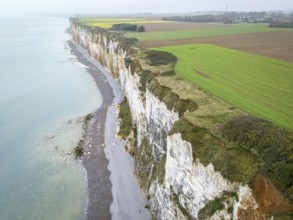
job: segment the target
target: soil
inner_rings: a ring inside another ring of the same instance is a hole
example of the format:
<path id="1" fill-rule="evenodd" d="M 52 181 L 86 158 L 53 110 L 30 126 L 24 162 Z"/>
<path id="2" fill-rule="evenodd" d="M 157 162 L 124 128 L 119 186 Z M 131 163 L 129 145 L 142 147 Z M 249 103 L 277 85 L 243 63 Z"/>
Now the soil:
<path id="1" fill-rule="evenodd" d="M 207 37 L 191 38 L 183 39 L 165 40 L 149 41 L 142 41 L 138 42 L 138 46 L 147 48 L 156 47 L 187 44 L 211 44 L 242 51 L 252 53 L 277 59 L 293 63 L 293 31 L 278 31 L 276 32 L 255 33 L 236 35 L 219 36 Z"/>
<path id="2" fill-rule="evenodd" d="M 281 219 L 292 219 L 288 216 L 293 212 L 293 204 L 288 201 L 268 180 L 265 176 L 261 175 L 256 175 L 252 181 L 252 185 L 253 195 L 258 205 L 258 208 L 251 207 L 252 201 L 246 200 L 242 205 L 243 208 L 240 208 L 237 213 L 238 218 L 244 220 L 249 220 L 253 219 L 258 220 L 266 220 L 271 219 L 271 216 L 281 216 L 280 220 Z"/>
<path id="3" fill-rule="evenodd" d="M 238 219 L 245 220 L 269 220 L 270 218 L 264 214 L 259 211 L 259 209 L 254 209 L 250 207 L 245 208 L 247 209 L 242 209 L 240 208 L 237 213 L 237 215 Z"/>
<path id="4" fill-rule="evenodd" d="M 288 201 L 264 176 L 258 175 L 253 179 L 253 188 L 252 186 L 254 196 L 258 204 L 260 209 L 263 213 L 270 214 L 279 214 L 284 213 L 293 212 L 293 204 Z"/>
<path id="5" fill-rule="evenodd" d="M 149 23 L 143 24 L 145 27 L 147 32 L 160 31 L 168 31 L 177 30 L 196 29 L 209 29 L 217 27 L 217 28 L 226 27 L 228 27 L 222 24 L 204 23 L 203 21 L 202 23 L 184 22 L 169 22 L 167 23 Z"/>

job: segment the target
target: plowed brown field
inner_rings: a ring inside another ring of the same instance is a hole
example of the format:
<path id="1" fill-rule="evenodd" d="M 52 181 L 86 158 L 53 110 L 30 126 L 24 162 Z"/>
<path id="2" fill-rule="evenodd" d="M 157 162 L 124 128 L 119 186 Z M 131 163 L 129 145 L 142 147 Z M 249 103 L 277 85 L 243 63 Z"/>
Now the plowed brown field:
<path id="1" fill-rule="evenodd" d="M 289 62 L 293 62 L 293 31 L 282 31 L 278 32 L 274 32 L 256 33 L 236 35 L 219 36 L 211 37 L 205 37 L 182 39 L 167 40 L 147 41 L 141 41 L 137 44 L 142 47 L 148 48 L 166 46 L 174 45 L 191 44 L 197 43 L 202 44 L 211 44 L 225 47 L 252 53 L 269 57 Z"/>
<path id="2" fill-rule="evenodd" d="M 165 31 L 178 30 L 197 29 L 202 29 L 219 28 L 223 27 L 224 28 L 228 26 L 223 24 L 217 23 L 203 23 L 183 22 L 171 22 L 169 23 L 149 23 L 143 24 L 148 32 L 159 31 Z"/>

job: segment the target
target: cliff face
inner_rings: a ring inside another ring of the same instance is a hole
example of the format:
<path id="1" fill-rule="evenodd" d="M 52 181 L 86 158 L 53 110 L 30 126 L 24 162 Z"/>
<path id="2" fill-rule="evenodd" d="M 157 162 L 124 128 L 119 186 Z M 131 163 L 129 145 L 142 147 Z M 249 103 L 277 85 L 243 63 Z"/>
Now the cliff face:
<path id="1" fill-rule="evenodd" d="M 164 65 L 156 69 L 142 58 L 141 51 L 133 44 L 131 39 L 126 39 L 119 34 L 100 31 L 71 22 L 71 27 L 73 40 L 80 45 L 115 78 L 119 81 L 120 85 L 124 92 L 129 104 L 133 123 L 136 130 L 136 139 L 135 168 L 137 177 L 150 200 L 152 215 L 156 219 L 267 219 L 272 213 L 264 212 L 257 202 L 253 193 L 252 186 L 250 179 L 256 174 L 259 164 L 253 162 L 244 166 L 251 166 L 246 173 L 241 173 L 241 178 L 235 174 L 235 178 L 229 177 L 226 167 L 231 167 L 230 161 L 220 161 L 223 146 L 230 145 L 221 139 L 214 129 L 226 120 L 227 115 L 233 116 L 245 115 L 229 106 L 221 105 L 213 106 L 213 102 L 209 102 L 210 98 L 206 98 L 204 92 L 192 86 L 193 97 L 198 97 L 197 103 L 201 103 L 200 108 L 187 93 L 184 99 L 179 86 L 182 82 L 178 79 L 168 76 L 163 77 L 158 69 L 165 69 Z M 223 113 L 219 113 L 218 117 L 220 121 L 210 122 L 209 113 L 219 108 Z M 191 125 L 185 122 L 187 118 L 190 122 L 195 119 L 191 112 L 198 108 L 196 121 Z M 227 148 L 228 155 L 237 155 L 238 149 Z M 182 129 L 188 129 L 188 125 L 196 135 L 181 132 Z M 242 165 L 250 161 L 245 156 L 240 156 L 239 163 L 245 160 Z M 169 80 L 173 80 L 174 89 L 168 88 Z M 212 147 L 206 149 L 206 142 Z M 234 172 L 238 173 L 236 157 L 236 167 Z M 293 208 L 289 205 L 287 211 Z M 196 126 L 200 122 L 202 126 Z M 216 150 L 211 152 L 210 148 Z"/>

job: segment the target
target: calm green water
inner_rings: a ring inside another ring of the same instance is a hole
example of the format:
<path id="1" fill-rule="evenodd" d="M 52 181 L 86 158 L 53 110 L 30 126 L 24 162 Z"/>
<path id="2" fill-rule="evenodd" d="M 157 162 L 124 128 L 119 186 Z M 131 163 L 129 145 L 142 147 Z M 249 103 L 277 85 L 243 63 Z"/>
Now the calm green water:
<path id="1" fill-rule="evenodd" d="M 81 133 L 80 117 L 95 110 L 101 104 L 101 96 L 91 76 L 77 63 L 67 47 L 65 42 L 71 37 L 64 32 L 68 24 L 68 18 L 38 17 L 20 17 L 16 18 L 0 18 L 0 153 L 0 220 L 25 219 L 32 220 L 36 219 L 61 220 L 83 219 L 87 202 L 86 173 L 80 162 L 75 160 L 70 152 L 79 140 Z"/>

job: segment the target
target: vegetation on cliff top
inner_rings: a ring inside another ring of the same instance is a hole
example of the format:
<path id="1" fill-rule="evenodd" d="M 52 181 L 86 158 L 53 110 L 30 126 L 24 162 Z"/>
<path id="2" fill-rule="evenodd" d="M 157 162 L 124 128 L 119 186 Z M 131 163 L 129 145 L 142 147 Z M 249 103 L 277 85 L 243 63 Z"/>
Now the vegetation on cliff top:
<path id="1" fill-rule="evenodd" d="M 243 118 L 244 113 L 225 103 L 216 99 L 212 95 L 189 83 L 177 76 L 162 76 L 160 72 L 154 72 L 159 70 L 161 64 L 150 66 L 152 58 L 149 56 L 148 63 L 149 69 L 145 70 L 143 63 L 138 59 L 130 63 L 131 68 L 137 68 L 132 65 L 138 65 L 143 72 L 141 76 L 144 76 L 142 87 L 144 91 L 147 86 L 152 93 L 165 103 L 170 110 L 174 109 L 180 114 L 181 119 L 176 122 L 169 134 L 181 133 L 184 140 L 188 141 L 192 144 L 194 161 L 197 157 L 205 165 L 212 163 L 217 171 L 220 171 L 222 175 L 232 181 L 237 181 L 245 183 L 250 183 L 251 178 L 256 174 L 261 172 L 267 176 L 283 193 L 286 197 L 292 201 L 292 183 L 288 180 L 292 179 L 292 133 L 271 125 L 271 123 L 252 119 L 251 117 Z M 160 176 L 160 183 L 164 179 L 164 159 L 162 159 L 159 168 L 155 175 Z M 127 49 L 128 52 L 132 50 L 131 44 Z M 170 65 L 168 71 L 172 71 L 172 65 Z M 243 132 L 238 134 L 238 130 Z M 254 132 L 250 134 L 250 129 Z M 135 64 L 136 61 L 141 64 Z M 253 146 L 258 142 L 257 146 Z M 147 53 L 142 56 L 147 56 Z M 127 127 L 130 125 L 126 123 Z"/>
<path id="2" fill-rule="evenodd" d="M 149 65 L 152 66 L 168 65 L 169 64 L 178 62 L 177 61 L 177 57 L 175 56 L 171 53 L 163 51 L 150 50 L 145 52 L 146 56 L 146 60 L 147 58 L 150 62 Z"/>
<path id="3" fill-rule="evenodd" d="M 292 138 L 292 133 L 261 119 L 254 121 L 255 128 L 249 128 L 254 132 L 268 130 L 271 132 L 269 136 L 276 133 L 274 143 L 279 139 L 279 144 L 272 144 L 267 152 L 268 153 L 258 154 L 256 149 L 245 147 L 248 140 L 242 139 L 235 141 L 226 134 L 228 133 L 233 136 L 237 130 L 243 132 L 245 131 L 234 127 L 231 131 L 227 132 L 233 126 L 229 125 L 235 120 L 242 123 L 237 124 L 245 128 L 254 117 L 249 117 L 245 114 L 234 107 L 224 102 L 219 100 L 209 93 L 187 82 L 181 78 L 175 75 L 167 76 L 152 74 L 152 72 L 146 72 L 141 75 L 141 79 L 153 94 L 166 104 L 169 110 L 175 109 L 182 118 L 176 122 L 170 134 L 179 132 L 185 140 L 189 141 L 192 145 L 194 159 L 199 158 L 202 163 L 206 165 L 212 163 L 217 171 L 220 171 L 223 176 L 232 181 L 237 181 L 245 183 L 250 183 L 253 176 L 259 173 L 265 174 L 286 197 L 291 200 L 292 188 L 290 184 L 290 178 L 292 165 L 290 161 Z M 259 135 L 254 141 L 264 144 L 267 141 L 265 136 Z M 269 154 L 273 152 L 277 159 L 273 159 Z M 259 120 L 265 122 L 261 124 L 255 122 Z M 237 158 L 237 160 L 231 160 L 231 158 Z M 280 167 L 285 164 L 284 169 Z M 281 141 L 282 138 L 287 141 Z M 283 178 L 281 177 L 286 173 Z"/>
<path id="4" fill-rule="evenodd" d="M 200 127 L 195 126 L 183 117 L 175 123 L 169 134 L 177 133 L 181 133 L 183 139 L 191 143 L 193 156 L 194 159 L 199 158 L 200 162 L 206 165 L 212 163 L 216 171 L 220 171 L 223 176 L 231 181 L 236 181 L 244 183 L 251 183 L 252 177 L 259 173 L 264 175 L 279 189 L 288 200 L 292 202 L 293 188 L 292 178 L 293 168 L 293 134 L 264 120 L 250 116 L 242 116 L 225 122 L 222 128 L 222 139 L 212 135 L 210 131 Z M 232 158 L 237 158 L 237 160 L 231 159 Z"/>
<path id="5" fill-rule="evenodd" d="M 236 181 L 246 183 L 248 183 L 252 177 L 256 174 L 259 169 L 260 162 L 258 158 L 247 150 L 233 145 L 225 142 L 219 138 L 212 135 L 209 130 L 199 127 L 193 125 L 189 122 L 183 117 L 176 122 L 173 127 L 169 133 L 169 135 L 176 133 L 181 133 L 183 139 L 191 143 L 192 145 L 192 152 L 194 161 L 199 157 L 200 162 L 206 166 L 211 163 L 212 163 L 216 171 L 220 171 L 223 176 L 231 181 Z M 231 159 L 232 158 L 237 158 L 237 160 Z"/>
<path id="6" fill-rule="evenodd" d="M 194 44 L 190 45 L 182 45 L 158 48 L 158 49 L 173 53 L 180 59 L 176 66 L 176 73 L 185 79 L 211 92 L 216 96 L 243 110 L 259 117 L 265 118 L 281 126 L 293 129 L 293 92 L 292 86 L 293 78 L 293 64 L 273 59 L 216 46 L 212 45 L 205 45 Z"/>
<path id="7" fill-rule="evenodd" d="M 160 85 L 159 81 L 155 79 L 153 80 L 152 80 L 148 87 L 151 92 L 162 101 L 166 104 L 168 109 L 172 111 L 174 109 L 177 113 L 178 111 L 179 116 L 182 116 L 185 111 L 193 111 L 197 109 L 198 107 L 196 103 L 188 99 L 183 99 L 181 98 L 168 87 Z"/>
<path id="8" fill-rule="evenodd" d="M 223 129 L 223 134 L 226 139 L 239 145 L 241 148 L 249 150 L 260 158 L 261 158 L 262 165 L 260 172 L 267 176 L 272 183 L 292 202 L 293 202 L 293 151 L 293 133 L 276 126 L 265 120 L 249 116 L 245 116 L 236 118 L 224 124 Z"/>

